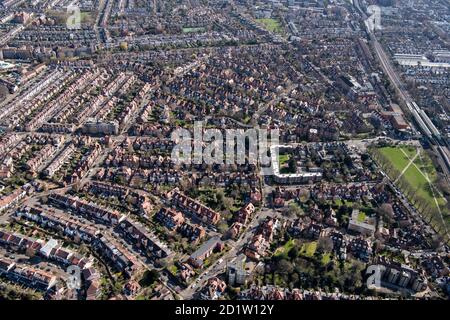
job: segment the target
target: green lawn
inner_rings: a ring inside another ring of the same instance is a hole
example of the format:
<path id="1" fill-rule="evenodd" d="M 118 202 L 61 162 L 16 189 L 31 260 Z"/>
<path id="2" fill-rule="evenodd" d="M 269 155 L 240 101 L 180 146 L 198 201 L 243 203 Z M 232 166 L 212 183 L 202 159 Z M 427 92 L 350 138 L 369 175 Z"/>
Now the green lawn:
<path id="1" fill-rule="evenodd" d="M 322 260 L 321 261 L 323 265 L 327 265 L 331 260 L 331 253 L 326 253 L 322 256 Z"/>
<path id="2" fill-rule="evenodd" d="M 280 247 L 275 250 L 274 256 L 287 255 L 287 254 L 295 245 L 295 239 L 290 239 L 289 241 L 284 244 L 284 245 Z"/>
<path id="3" fill-rule="evenodd" d="M 407 166 L 410 160 L 407 158 L 410 157 L 410 158 L 414 157 L 415 152 L 413 151 L 412 153 L 405 148 L 387 147 L 377 149 L 381 152 L 380 153 L 386 157 L 390 161 L 394 168 L 400 172 Z M 402 149 L 408 154 L 408 157 L 407 156 L 403 154 Z"/>
<path id="4" fill-rule="evenodd" d="M 340 207 L 345 205 L 345 206 L 349 207 L 353 207 L 354 203 L 353 201 L 339 199 L 335 201 L 336 206 Z"/>
<path id="5" fill-rule="evenodd" d="M 404 176 L 408 182 L 417 189 L 416 193 L 425 199 L 434 206 L 436 206 L 433 194 L 430 189 L 430 185 L 427 180 L 422 173 L 429 174 L 428 175 L 429 179 L 433 182 L 437 181 L 436 180 L 436 171 L 433 171 L 431 174 L 421 169 L 422 174 L 417 168 L 421 168 L 421 160 L 417 158 L 414 162 L 417 167 L 411 165 L 405 173 Z M 436 190 L 434 190 L 437 201 L 442 210 L 445 208 L 445 202 L 444 198 L 436 194 Z"/>
<path id="6" fill-rule="evenodd" d="M 205 28 L 201 27 L 192 28 L 186 27 L 187 28 L 183 28 L 182 31 L 184 33 L 191 33 L 204 32 L 205 30 Z"/>
<path id="7" fill-rule="evenodd" d="M 424 175 L 427 175 L 433 185 L 436 181 L 437 177 L 437 172 L 430 158 L 422 149 L 420 154 L 414 161 L 414 165 L 410 165 L 403 175 L 403 178 L 411 189 L 415 191 L 410 200 L 414 202 L 415 199 L 422 198 L 427 203 L 430 208 L 437 209 L 436 203 L 434 197 L 435 196 L 440 209 L 443 213 L 445 223 L 450 226 L 449 210 L 446 207 L 446 200 L 437 192 L 436 188 L 433 188 L 434 196 L 429 183 Z M 389 170 L 387 172 L 392 180 L 396 180 L 401 172 L 406 168 L 410 161 L 416 154 L 416 148 L 409 146 L 401 146 L 399 147 L 385 147 L 374 150 L 375 159 L 377 156 L 377 152 L 385 157 L 395 170 L 390 173 Z M 442 226 L 442 221 L 440 216 L 437 214 L 433 218 L 432 224 Z M 407 156 L 402 152 L 403 150 L 407 155 Z"/>
<path id="8" fill-rule="evenodd" d="M 414 163 L 424 174 L 428 175 L 428 176 L 431 181 L 435 181 L 437 178 L 437 173 L 435 168 L 430 158 L 426 155 L 422 153 L 414 162 Z"/>
<path id="9" fill-rule="evenodd" d="M 364 212 L 360 211 L 357 218 L 357 221 L 363 223 L 366 219 L 366 214 Z"/>
<path id="10" fill-rule="evenodd" d="M 248 124 L 252 118 L 252 117 L 248 115 L 243 119 L 243 123 Z"/>
<path id="11" fill-rule="evenodd" d="M 291 159 L 291 155 L 287 154 L 279 154 L 278 159 L 279 163 L 280 173 L 285 174 L 287 174 L 296 173 L 292 171 L 288 163 Z"/>
<path id="12" fill-rule="evenodd" d="M 430 180 L 434 183 L 436 179 L 437 175 L 436 171 L 427 155 L 422 151 L 421 157 L 417 157 L 414 163 L 416 166 L 412 165 L 406 170 L 403 176 L 410 185 L 416 190 L 416 194 L 422 197 L 433 206 L 435 206 L 435 202 L 427 180 L 423 174 L 427 174 Z M 386 156 L 386 157 L 394 167 L 394 168 L 400 172 L 404 170 L 410 161 L 416 153 L 415 149 L 410 147 L 403 147 L 397 148 L 391 147 L 380 148 L 380 152 Z M 438 203 L 445 206 L 445 199 L 438 197 Z M 408 154 L 408 158 L 402 151 L 402 150 Z M 394 180 L 398 177 L 390 177 Z M 418 169 L 419 167 L 422 172 L 422 174 Z"/>
<path id="13" fill-rule="evenodd" d="M 178 270 L 178 268 L 174 265 L 172 265 L 167 268 L 173 275 L 176 275 Z"/>
<path id="14" fill-rule="evenodd" d="M 283 165 L 287 164 L 290 159 L 290 155 L 288 154 L 280 154 L 279 157 L 279 163 L 280 169 Z"/>
<path id="15" fill-rule="evenodd" d="M 283 29 L 281 25 L 276 19 L 267 18 L 264 18 L 260 19 L 256 19 L 256 21 L 260 24 L 266 29 L 271 32 L 282 33 L 283 31 Z"/>
<path id="16" fill-rule="evenodd" d="M 316 241 L 312 241 L 314 242 L 304 243 L 303 245 L 300 252 L 303 255 L 307 257 L 313 257 L 314 254 L 317 248 L 317 243 Z"/>

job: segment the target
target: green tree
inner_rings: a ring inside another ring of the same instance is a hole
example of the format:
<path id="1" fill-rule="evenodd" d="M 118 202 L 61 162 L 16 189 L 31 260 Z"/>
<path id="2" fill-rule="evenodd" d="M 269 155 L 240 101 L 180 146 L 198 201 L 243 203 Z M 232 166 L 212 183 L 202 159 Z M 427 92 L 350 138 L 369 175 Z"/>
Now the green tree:
<path id="1" fill-rule="evenodd" d="M 295 246 L 289 250 L 288 254 L 289 258 L 293 259 L 292 260 L 298 257 L 299 253 L 299 250 L 297 246 Z"/>
<path id="2" fill-rule="evenodd" d="M 143 275 L 141 281 L 140 279 L 139 284 L 143 287 L 148 287 L 158 280 L 159 276 L 159 275 L 158 271 L 154 270 L 146 270 Z"/>
<path id="3" fill-rule="evenodd" d="M 281 259 L 277 264 L 277 271 L 282 274 L 289 274 L 293 272 L 294 268 L 292 264 L 292 263 L 285 259 Z"/>
<path id="4" fill-rule="evenodd" d="M 289 160 L 288 164 L 289 168 L 289 171 L 292 173 L 296 173 L 297 171 L 297 163 L 294 157 L 291 157 Z"/>

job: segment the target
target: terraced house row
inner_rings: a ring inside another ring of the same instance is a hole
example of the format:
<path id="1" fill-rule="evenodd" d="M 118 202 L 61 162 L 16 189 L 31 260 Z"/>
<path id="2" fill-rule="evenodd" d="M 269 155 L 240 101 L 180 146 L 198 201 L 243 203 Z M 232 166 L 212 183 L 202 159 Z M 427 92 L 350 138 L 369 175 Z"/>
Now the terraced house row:
<path id="1" fill-rule="evenodd" d="M 220 219 L 220 214 L 211 209 L 197 201 L 183 194 L 176 189 L 175 189 L 170 192 L 167 195 L 173 204 L 179 207 L 184 212 L 195 216 L 203 222 L 214 225 L 218 223 Z"/>
<path id="2" fill-rule="evenodd" d="M 47 292 L 49 291 L 52 292 L 56 291 L 56 286 L 59 280 L 58 278 L 40 270 L 37 270 L 31 267 L 26 266 L 18 264 L 8 259 L 0 258 L 0 276 L 4 277 L 9 280 L 13 282 L 19 283 L 31 288 L 42 291 Z"/>

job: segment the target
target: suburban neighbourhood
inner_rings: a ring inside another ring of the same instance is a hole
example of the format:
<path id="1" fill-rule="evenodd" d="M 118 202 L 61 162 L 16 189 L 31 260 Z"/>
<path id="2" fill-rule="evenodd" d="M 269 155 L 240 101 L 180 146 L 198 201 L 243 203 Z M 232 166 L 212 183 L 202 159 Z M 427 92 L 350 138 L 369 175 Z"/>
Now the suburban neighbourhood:
<path id="1" fill-rule="evenodd" d="M 450 290 L 450 3 L 446 0 L 190 0 L 4 0 L 0 2 L 0 300 L 449 300 Z M 262 141 L 261 132 L 271 133 Z"/>

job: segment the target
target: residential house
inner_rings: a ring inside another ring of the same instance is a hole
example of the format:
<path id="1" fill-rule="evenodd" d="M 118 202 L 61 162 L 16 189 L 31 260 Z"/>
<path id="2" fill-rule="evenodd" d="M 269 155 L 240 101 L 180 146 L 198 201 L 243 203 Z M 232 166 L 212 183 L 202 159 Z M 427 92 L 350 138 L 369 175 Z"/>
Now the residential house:
<path id="1" fill-rule="evenodd" d="M 222 244 L 219 238 L 217 237 L 213 237 L 200 246 L 189 258 L 188 261 L 193 267 L 198 268 L 202 267 L 205 259 L 209 257 L 215 250 L 221 250 L 222 248 Z"/>

